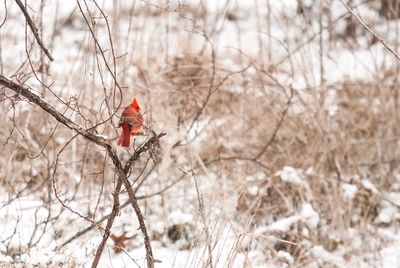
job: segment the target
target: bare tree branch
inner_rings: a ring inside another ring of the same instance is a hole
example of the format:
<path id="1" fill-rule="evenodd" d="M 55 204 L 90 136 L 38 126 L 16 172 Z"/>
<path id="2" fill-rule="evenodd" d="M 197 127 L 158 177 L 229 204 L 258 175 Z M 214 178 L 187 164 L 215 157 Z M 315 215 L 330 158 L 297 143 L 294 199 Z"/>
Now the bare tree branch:
<path id="1" fill-rule="evenodd" d="M 105 230 L 102 241 L 97 249 L 95 257 L 92 264 L 92 267 L 97 267 L 99 261 L 103 251 L 106 243 L 111 233 L 111 228 L 113 224 L 115 218 L 118 214 L 120 210 L 120 204 L 119 197 L 121 190 L 122 184 L 122 180 L 118 180 L 117 184 L 114 191 L 113 196 L 114 202 L 112 211 L 108 218 Z M 128 174 L 131 167 L 134 162 L 139 159 L 140 155 L 154 146 L 154 145 L 159 144 L 159 139 L 167 133 L 162 133 L 158 135 L 155 135 L 151 138 L 139 148 L 137 149 L 127 162 L 123 170 L 125 176 Z M 149 259 L 148 262 L 149 264 Z"/>
<path id="2" fill-rule="evenodd" d="M 12 90 L 17 93 L 21 95 L 40 107 L 55 118 L 58 121 L 67 127 L 75 131 L 89 140 L 103 147 L 111 146 L 107 140 L 100 136 L 95 135 L 95 134 L 88 130 L 83 128 L 66 117 L 61 113 L 38 96 L 29 90 L 30 89 L 26 86 L 18 84 L 8 79 L 0 74 L 0 85 Z"/>
<path id="3" fill-rule="evenodd" d="M 49 59 L 50 61 L 54 61 L 54 59 L 50 54 L 50 53 L 43 43 L 39 36 L 38 30 L 32 20 L 29 14 L 21 0 L 15 0 L 15 1 L 21 10 L 25 17 L 27 22 L 30 27 L 31 30 L 34 35 L 37 42 L 46 55 Z"/>
<path id="4" fill-rule="evenodd" d="M 355 13 L 353 9 L 346 4 L 343 0 L 340 0 L 340 1 L 350 13 L 350 14 L 358 20 L 362 26 L 374 36 L 384 47 L 400 61 L 400 55 L 386 43 L 384 39 L 377 34 L 374 30 L 369 27 L 359 15 Z"/>
<path id="5" fill-rule="evenodd" d="M 126 174 L 118 157 L 115 150 L 109 142 L 109 141 L 104 138 L 93 133 L 89 130 L 83 128 L 66 117 L 45 101 L 35 94 L 31 92 L 27 86 L 18 84 L 8 79 L 0 74 L 0 85 L 1 85 L 21 95 L 40 107 L 54 117 L 58 121 L 67 127 L 73 130 L 90 141 L 105 148 L 110 156 L 114 165 L 118 178 L 124 185 L 128 193 L 129 199 L 138 219 L 139 225 L 144 238 L 144 243 L 146 250 L 147 267 L 154 268 L 154 260 L 149 236 L 148 235 L 147 230 L 142 213 L 138 204 L 138 201 L 130 183 L 127 178 Z M 134 154 L 128 162 L 132 162 L 139 157 Z"/>
<path id="6" fill-rule="evenodd" d="M 111 212 L 109 214 L 104 216 L 98 220 L 95 224 L 93 224 L 78 232 L 65 241 L 60 247 L 63 247 L 79 237 L 94 229 L 96 226 L 103 222 L 111 216 Z M 141 196 L 137 196 L 137 199 L 140 200 L 150 198 L 161 194 L 165 192 L 181 181 L 186 177 L 187 173 L 184 173 L 184 174 L 174 181 L 166 186 L 162 189 L 154 193 L 153 193 L 146 195 Z M 128 201 L 127 201 L 121 205 L 120 204 L 120 209 L 127 207 L 130 203 L 129 199 Z M 135 193 L 136 193 L 140 185 L 137 185 L 139 186 L 135 188 Z"/>

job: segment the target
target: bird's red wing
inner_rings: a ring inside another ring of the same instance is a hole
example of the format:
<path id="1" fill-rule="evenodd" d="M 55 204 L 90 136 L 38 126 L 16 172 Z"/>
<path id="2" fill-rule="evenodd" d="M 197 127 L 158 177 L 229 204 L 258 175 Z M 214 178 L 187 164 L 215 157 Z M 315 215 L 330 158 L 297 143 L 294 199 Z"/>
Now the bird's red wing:
<path id="1" fill-rule="evenodd" d="M 134 116 L 133 121 L 131 133 L 134 134 L 138 133 L 142 127 L 143 125 L 144 118 L 143 117 L 140 113 L 136 113 Z"/>
<path id="2" fill-rule="evenodd" d="M 118 127 L 121 127 L 126 121 L 126 119 L 129 115 L 129 108 L 131 107 L 126 107 L 122 113 L 118 124 Z"/>

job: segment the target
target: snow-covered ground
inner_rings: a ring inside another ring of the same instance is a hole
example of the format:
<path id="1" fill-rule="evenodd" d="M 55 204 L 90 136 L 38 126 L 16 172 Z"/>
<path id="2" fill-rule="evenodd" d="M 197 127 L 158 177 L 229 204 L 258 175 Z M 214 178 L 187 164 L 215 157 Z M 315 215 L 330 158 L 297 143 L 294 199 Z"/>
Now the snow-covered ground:
<path id="1" fill-rule="evenodd" d="M 39 1 L 28 1 L 28 9 L 55 61 L 50 64 L 34 40 L 17 5 L 12 0 L 0 5 L 0 22 L 6 18 L 0 29 L 1 75 L 29 84 L 47 101 L 72 120 L 88 128 L 106 119 L 114 110 L 120 115 L 118 102 L 128 103 L 132 95 L 138 96 L 145 112 L 146 124 L 157 132 L 166 131 L 168 136 L 162 138 L 162 162 L 153 170 L 143 157 L 132 172 L 131 181 L 139 175 L 146 178 L 137 196 L 152 195 L 140 200 L 150 234 L 157 267 L 207 267 L 211 251 L 213 267 L 400 267 L 400 212 L 400 170 L 397 165 L 400 142 L 395 127 L 387 129 L 385 123 L 395 122 L 397 109 L 382 112 L 387 103 L 396 107 L 396 97 L 387 99 L 387 88 L 396 88 L 398 61 L 356 21 L 349 22 L 346 8 L 339 2 L 304 1 L 306 9 L 300 14 L 296 0 L 274 1 L 253 0 L 209 1 L 43 1 L 42 11 Z M 111 162 L 104 151 L 79 139 L 70 140 L 75 135 L 26 102 L 11 104 L 1 96 L 0 112 L 5 123 L 0 129 L 0 139 L 5 151 L 0 157 L 0 267 L 89 267 L 102 237 L 102 231 L 96 228 L 62 246 L 68 239 L 92 224 L 70 210 L 76 211 L 96 221 L 111 211 L 115 176 Z M 122 209 L 112 229 L 112 234 L 123 239 L 122 245 L 110 238 L 98 267 L 146 267 L 142 236 L 133 210 L 129 206 Z M 397 29 L 400 21 L 382 19 L 374 5 L 351 3 L 357 13 L 394 49 L 399 45 Z M 279 131 L 273 145 L 263 146 L 273 133 L 292 88 L 296 93 L 289 110 L 290 120 Z M 113 138 L 118 132 L 115 115 L 108 124 L 103 124 L 96 129 L 98 135 Z M 61 196 L 70 209 L 64 209 L 54 196 L 53 178 Z M 365 156 L 356 149 L 354 155 L 348 155 L 351 146 L 365 146 Z M 377 117 L 371 127 L 363 124 L 372 114 Z M 118 155 L 125 161 L 128 157 L 128 152 L 118 148 Z M 121 86 L 122 98 L 113 81 L 113 74 Z M 329 156 L 319 152 L 321 145 L 329 149 Z M 285 153 L 297 145 L 299 154 Z M 352 121 L 349 111 L 357 114 L 356 121 Z M 121 196 L 121 204 L 127 200 L 126 194 Z M 139 145 L 146 137 L 140 137 L 136 141 Z"/>

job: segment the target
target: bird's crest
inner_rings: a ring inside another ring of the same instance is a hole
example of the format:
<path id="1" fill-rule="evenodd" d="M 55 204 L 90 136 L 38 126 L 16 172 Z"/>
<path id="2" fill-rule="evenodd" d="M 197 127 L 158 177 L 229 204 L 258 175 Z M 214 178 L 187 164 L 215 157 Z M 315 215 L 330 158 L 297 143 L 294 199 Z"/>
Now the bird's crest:
<path id="1" fill-rule="evenodd" d="M 139 112 L 140 108 L 140 107 L 136 99 L 137 98 L 134 98 L 131 105 L 135 110 Z"/>

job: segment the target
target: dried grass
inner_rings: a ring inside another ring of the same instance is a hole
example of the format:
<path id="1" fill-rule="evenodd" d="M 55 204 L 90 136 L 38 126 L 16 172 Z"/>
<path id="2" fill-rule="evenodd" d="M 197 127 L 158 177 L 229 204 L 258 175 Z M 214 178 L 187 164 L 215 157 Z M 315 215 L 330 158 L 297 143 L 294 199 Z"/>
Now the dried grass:
<path id="1" fill-rule="evenodd" d="M 163 163 L 147 181 L 140 193 L 145 194 L 153 192 L 180 176 L 183 170 L 189 173 L 196 166 L 196 175 L 200 177 L 200 189 L 204 195 L 205 211 L 209 218 L 213 244 L 218 240 L 223 232 L 221 226 L 230 223 L 238 234 L 237 246 L 232 248 L 231 262 L 237 254 L 257 248 L 265 253 L 265 259 L 280 261 L 276 253 L 282 250 L 291 254 L 295 266 L 310 263 L 315 257 L 309 252 L 314 245 L 322 245 L 329 253 L 344 248 L 346 258 L 379 248 L 372 243 L 364 243 L 357 253 L 354 249 L 348 229 L 353 227 L 365 242 L 379 225 L 375 220 L 382 207 L 382 196 L 362 186 L 362 179 L 367 178 L 383 193 L 399 190 L 398 180 L 400 152 L 399 134 L 400 130 L 398 104 L 400 100 L 397 88 L 397 70 L 391 70 L 380 73 L 370 81 L 345 81 L 325 87 L 297 90 L 274 141 L 255 163 L 253 158 L 273 134 L 288 100 L 289 84 L 283 87 L 265 73 L 262 62 L 253 63 L 256 59 L 245 60 L 240 53 L 228 54 L 233 62 L 241 62 L 241 66 L 252 66 L 239 73 L 226 62 L 225 55 L 214 58 L 208 49 L 200 53 L 185 51 L 167 61 L 135 54 L 133 61 L 121 66 L 124 71 L 134 63 L 137 68 L 136 76 L 122 78 L 130 86 L 124 89 L 125 96 L 136 95 L 144 104 L 147 125 L 168 132 L 168 140 L 163 141 Z M 31 107 L 12 121 L 8 120 L 2 127 L 2 140 L 15 123 L 22 132 L 14 131 L 0 158 L 1 163 L 8 171 L 1 170 L 1 190 L 14 197 L 27 184 L 31 190 L 23 194 L 36 195 L 37 190 L 44 199 L 58 153 L 72 135 L 69 129 L 59 126 L 50 137 L 56 122 L 40 111 Z M 105 159 L 105 154 L 79 137 L 60 154 L 56 176 L 59 190 L 68 198 L 81 196 L 93 203 L 101 202 L 101 211 L 106 210 L 114 179 L 113 171 Z M 174 210 L 186 211 L 198 216 L 197 197 L 193 192 L 194 184 L 188 179 L 154 199 L 143 202 L 149 216 L 161 219 Z M 310 203 L 320 216 L 320 224 L 313 230 L 304 221 L 298 221 L 286 232 L 265 233 L 252 237 L 246 247 L 241 235 L 247 232 L 251 234 L 260 226 L 267 226 L 282 218 L 291 216 L 298 211 L 303 203 Z M 198 245 L 205 242 L 204 229 L 189 228 L 185 225 L 172 225 L 164 227 L 163 233 L 152 230 L 154 240 L 162 240 L 174 230 L 172 241 L 180 236 L 175 229 L 184 228 L 184 236 L 196 237 L 184 247 L 191 247 L 193 251 L 200 250 Z M 89 108 L 82 113 L 86 116 L 74 118 L 81 124 L 90 126 L 99 119 L 92 111 L 104 111 L 99 98 L 94 100 L 80 100 L 82 105 Z M 282 181 L 275 173 L 286 165 L 303 170 L 304 186 L 298 186 Z M 167 11 L 148 7 L 135 10 L 136 14 L 159 17 Z M 360 189 L 350 201 L 341 190 L 344 183 L 354 184 Z M 144 169 L 151 170 L 145 158 L 134 167 L 132 179 Z M 330 114 L 325 104 L 333 93 L 338 112 Z M 85 91 L 91 85 L 86 81 L 71 81 L 72 85 Z M 98 130 L 101 134 L 116 137 L 115 129 L 110 126 Z M 199 21 L 207 15 L 202 10 L 188 10 Z M 269 68 L 279 73 L 280 67 L 270 63 Z M 89 205 L 86 212 L 92 216 L 95 207 Z M 1 112 L 11 118 L 8 106 Z M 160 46 L 160 55 L 166 54 L 166 47 Z M 97 90 L 93 95 L 102 96 L 103 92 Z M 324 263 L 324 268 L 334 264 Z M 105 190 L 99 194 L 104 184 Z"/>

